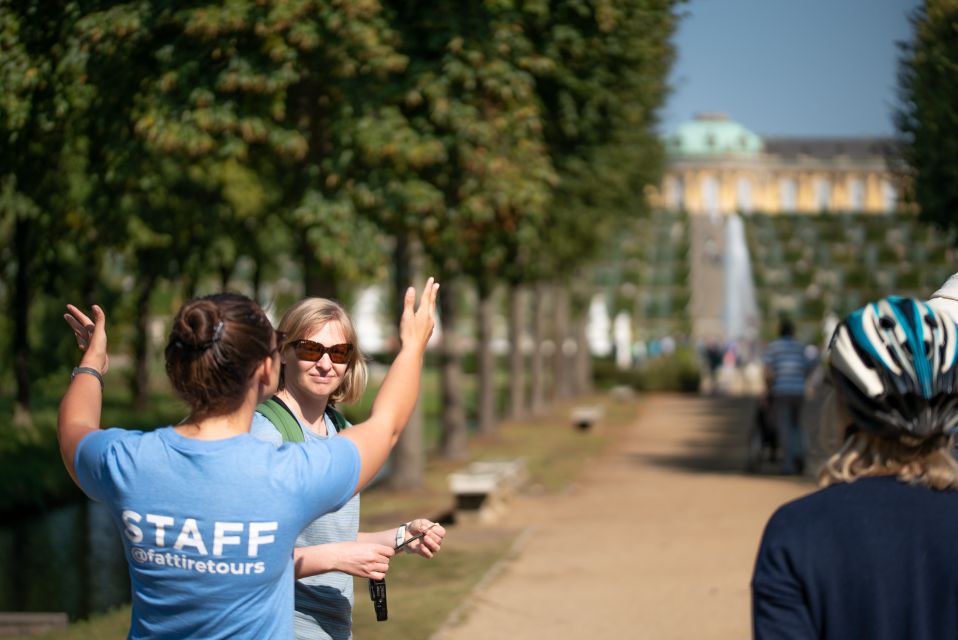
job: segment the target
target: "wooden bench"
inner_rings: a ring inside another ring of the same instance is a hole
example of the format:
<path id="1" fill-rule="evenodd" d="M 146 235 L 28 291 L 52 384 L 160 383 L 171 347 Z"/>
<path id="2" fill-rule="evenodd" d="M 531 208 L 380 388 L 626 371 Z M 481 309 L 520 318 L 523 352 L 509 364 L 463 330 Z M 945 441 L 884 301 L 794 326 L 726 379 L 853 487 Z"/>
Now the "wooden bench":
<path id="1" fill-rule="evenodd" d="M 511 460 L 477 461 L 470 464 L 463 470 L 450 474 L 448 478 L 450 490 L 454 495 L 456 517 L 474 518 L 487 523 L 496 520 L 506 508 L 506 504 L 511 496 L 515 494 L 529 478 L 524 457 Z"/>
<path id="2" fill-rule="evenodd" d="M 58 629 L 65 629 L 68 625 L 68 617 L 66 612 L 0 612 L 0 637 L 18 636 L 39 634 Z"/>
<path id="3" fill-rule="evenodd" d="M 582 431 L 590 430 L 592 425 L 599 421 L 604 415 L 604 410 L 601 406 L 595 405 L 590 406 L 585 406 L 575 407 L 571 413 L 572 424 Z"/>

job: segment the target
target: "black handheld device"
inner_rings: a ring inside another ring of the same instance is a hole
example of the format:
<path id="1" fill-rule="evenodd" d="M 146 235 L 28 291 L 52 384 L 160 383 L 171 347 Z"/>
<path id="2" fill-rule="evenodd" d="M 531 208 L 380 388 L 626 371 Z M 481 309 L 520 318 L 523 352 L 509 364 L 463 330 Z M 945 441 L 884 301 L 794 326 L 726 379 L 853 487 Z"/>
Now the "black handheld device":
<path id="1" fill-rule="evenodd" d="M 387 610 L 386 587 L 385 579 L 379 580 L 369 579 L 369 590 L 371 599 L 373 602 L 377 621 L 386 621 L 388 615 Z"/>

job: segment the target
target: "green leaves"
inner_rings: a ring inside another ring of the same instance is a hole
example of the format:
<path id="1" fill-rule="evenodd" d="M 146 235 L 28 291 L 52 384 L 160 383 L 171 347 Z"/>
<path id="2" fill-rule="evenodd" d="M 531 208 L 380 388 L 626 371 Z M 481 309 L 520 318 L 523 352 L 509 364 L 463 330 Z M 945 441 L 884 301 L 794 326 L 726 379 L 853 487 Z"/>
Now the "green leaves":
<path id="1" fill-rule="evenodd" d="M 9 241 L 16 230 L 39 248 L 23 260 L 8 249 L 5 283 L 20 269 L 48 276 L 52 295 L 118 288 L 117 265 L 138 270 L 133 282 L 180 286 L 190 293 L 210 278 L 225 286 L 236 273 L 254 273 L 255 289 L 263 273 L 297 266 L 305 292 L 338 294 L 381 272 L 388 236 L 416 236 L 434 263 L 486 286 L 500 279 L 518 281 L 564 274 L 591 258 L 621 217 L 641 210 L 642 186 L 655 180 L 661 157 L 653 130 L 672 53 L 668 41 L 674 20 L 669 0 L 487 0 L 476 3 L 405 0 L 247 0 L 171 2 L 141 0 L 127 2 L 9 0 L 0 4 L 0 159 L 0 230 Z"/>
<path id="2" fill-rule="evenodd" d="M 919 205 L 921 218 L 945 228 L 954 228 L 958 222 L 956 215 L 958 208 L 958 38 L 956 32 L 958 21 L 958 4 L 952 0 L 930 0 L 913 14 L 914 40 L 904 46 L 899 75 L 899 88 L 902 105 L 898 113 L 897 126 L 903 138 L 902 153 L 912 198 Z"/>

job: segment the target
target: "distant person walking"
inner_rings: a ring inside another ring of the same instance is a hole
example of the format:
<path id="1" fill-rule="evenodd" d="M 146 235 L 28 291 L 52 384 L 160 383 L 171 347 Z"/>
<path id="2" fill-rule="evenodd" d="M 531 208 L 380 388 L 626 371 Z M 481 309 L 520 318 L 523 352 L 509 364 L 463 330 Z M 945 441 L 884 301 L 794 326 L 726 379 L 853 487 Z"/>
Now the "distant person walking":
<path id="1" fill-rule="evenodd" d="M 794 326 L 789 319 L 783 318 L 780 323 L 779 337 L 768 345 L 763 358 L 771 415 L 779 436 L 779 444 L 783 452 L 782 472 L 786 474 L 801 474 L 805 465 L 805 448 L 801 422 L 801 414 L 805 393 L 805 377 L 815 362 L 807 357 L 805 345 L 794 339 Z"/>

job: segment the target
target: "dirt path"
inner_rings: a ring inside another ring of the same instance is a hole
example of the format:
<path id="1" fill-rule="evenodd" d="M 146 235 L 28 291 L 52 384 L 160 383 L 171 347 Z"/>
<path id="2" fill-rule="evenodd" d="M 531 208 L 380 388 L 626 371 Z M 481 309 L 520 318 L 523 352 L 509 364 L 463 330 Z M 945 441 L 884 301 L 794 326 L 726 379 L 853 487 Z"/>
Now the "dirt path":
<path id="1" fill-rule="evenodd" d="M 642 398 L 639 417 L 616 446 L 588 469 L 577 485 L 564 495 L 518 497 L 509 510 L 509 522 L 525 528 L 514 555 L 485 579 L 466 606 L 435 636 L 434 640 L 646 638 L 655 640 L 701 638 L 741 640 L 750 637 L 749 580 L 758 542 L 766 520 L 777 506 L 814 489 L 811 480 L 742 474 L 744 431 L 751 410 L 748 400 L 663 395 Z"/>

